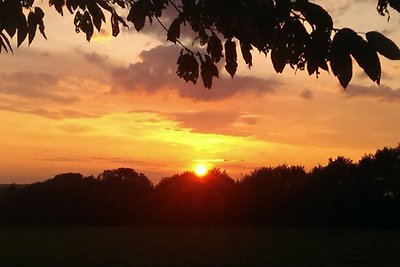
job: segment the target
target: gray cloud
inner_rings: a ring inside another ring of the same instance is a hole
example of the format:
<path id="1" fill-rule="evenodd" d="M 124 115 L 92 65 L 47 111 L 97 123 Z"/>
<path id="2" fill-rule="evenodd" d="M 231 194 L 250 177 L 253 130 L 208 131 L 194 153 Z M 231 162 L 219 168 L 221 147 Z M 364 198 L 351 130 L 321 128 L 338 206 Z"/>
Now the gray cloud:
<path id="1" fill-rule="evenodd" d="M 107 161 L 111 163 L 126 164 L 142 164 L 145 162 L 136 160 L 117 157 L 93 157 L 73 158 L 61 156 L 57 156 L 59 157 L 49 158 L 36 158 L 31 160 L 39 161 L 60 162 L 80 162 L 101 161 Z"/>
<path id="2" fill-rule="evenodd" d="M 240 112 L 224 111 L 220 111 L 215 110 L 211 111 L 189 112 L 183 112 L 173 113 L 169 115 L 184 127 L 193 129 L 195 132 L 208 133 L 221 133 L 221 131 L 225 132 L 234 122 L 238 120 L 240 116 Z"/>
<path id="3" fill-rule="evenodd" d="M 73 103 L 81 100 L 77 97 L 73 96 L 69 96 L 57 93 L 54 93 L 54 88 L 59 84 L 59 78 L 53 74 L 41 72 L 36 72 L 23 71 L 19 72 L 15 72 L 1 75 L 0 88 L 0 93 L 11 95 L 14 95 L 26 98 L 33 98 L 48 99 L 60 103 Z"/>
<path id="4" fill-rule="evenodd" d="M 314 96 L 312 91 L 308 89 L 303 89 L 299 95 L 302 98 L 306 100 L 311 100 Z"/>
<path id="5" fill-rule="evenodd" d="M 115 67 L 111 72 L 113 88 L 116 88 L 130 91 L 141 90 L 152 93 L 165 89 L 169 89 L 176 90 L 181 97 L 188 98 L 197 101 L 216 101 L 226 99 L 238 94 L 246 92 L 260 94 L 273 93 L 275 88 L 281 84 L 275 80 L 241 76 L 235 76 L 233 80 L 221 75 L 219 79 L 214 79 L 212 90 L 205 90 L 200 77 L 196 85 L 190 83 L 186 83 L 176 75 L 176 62 L 180 49 L 175 46 L 159 46 L 147 51 L 143 51 L 140 55 L 142 61 L 125 67 Z"/>
<path id="6" fill-rule="evenodd" d="M 177 122 L 184 128 L 191 128 L 194 132 L 203 133 L 209 133 L 230 135 L 237 136 L 246 136 L 250 134 L 243 125 L 254 125 L 258 122 L 258 118 L 247 114 L 241 113 L 237 111 L 231 110 L 207 110 L 209 111 L 185 112 L 180 112 L 174 113 L 164 114 L 164 116 Z M 242 124 L 242 126 L 235 126 L 236 123 Z"/>
<path id="7" fill-rule="evenodd" d="M 350 85 L 347 89 L 345 94 L 349 97 L 367 97 L 376 98 L 380 100 L 389 101 L 400 101 L 400 88 L 398 89 L 393 89 L 387 86 L 382 85 L 378 86 L 372 86 L 366 87 L 368 86 L 354 85 Z"/>
<path id="8" fill-rule="evenodd" d="M 63 109 L 56 111 L 51 111 L 46 109 L 38 108 L 35 109 L 6 104 L 0 104 L 0 110 L 10 111 L 14 112 L 31 114 L 40 116 L 55 120 L 60 120 L 68 118 L 92 118 L 100 116 L 100 115 L 85 113 L 72 110 L 64 109 Z"/>

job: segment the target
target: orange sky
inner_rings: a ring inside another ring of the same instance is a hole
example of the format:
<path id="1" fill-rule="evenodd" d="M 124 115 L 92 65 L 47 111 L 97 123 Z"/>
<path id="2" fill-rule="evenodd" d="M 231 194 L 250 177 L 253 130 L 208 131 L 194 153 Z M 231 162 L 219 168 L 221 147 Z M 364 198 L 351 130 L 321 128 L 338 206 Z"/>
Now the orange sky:
<path id="1" fill-rule="evenodd" d="M 72 16 L 67 13 L 63 19 L 55 11 L 46 8 L 45 24 L 48 41 L 38 36 L 28 49 L 26 43 L 12 54 L 1 54 L 0 78 L 0 183 L 23 183 L 47 179 L 58 173 L 70 171 L 96 175 L 106 168 L 129 167 L 146 174 L 156 183 L 164 176 L 190 169 L 199 161 L 225 170 L 235 178 L 257 167 L 286 163 L 303 165 L 307 168 L 327 162 L 328 158 L 342 155 L 357 160 L 365 153 L 370 153 L 385 146 L 396 146 L 400 141 L 400 63 L 381 59 L 383 70 L 381 86 L 375 86 L 355 63 L 354 77 L 347 91 L 342 90 L 333 74 L 324 73 L 317 79 L 299 71 L 296 75 L 288 66 L 282 75 L 274 74 L 271 61 L 254 51 L 254 67 L 249 71 L 240 57 L 238 74 L 232 81 L 223 70 L 220 79 L 215 81 L 212 90 L 186 83 L 175 75 L 177 58 L 180 49 L 165 41 L 165 35 L 157 36 L 159 29 L 153 32 L 138 33 L 133 29 L 123 32 L 116 38 L 109 36 L 109 25 L 88 44 L 84 35 L 75 33 Z M 400 45 L 399 14 L 392 12 L 390 21 L 378 15 L 375 9 L 376 1 L 327 1 L 318 1 L 334 15 L 335 27 L 349 26 L 358 31 L 379 30 Z"/>

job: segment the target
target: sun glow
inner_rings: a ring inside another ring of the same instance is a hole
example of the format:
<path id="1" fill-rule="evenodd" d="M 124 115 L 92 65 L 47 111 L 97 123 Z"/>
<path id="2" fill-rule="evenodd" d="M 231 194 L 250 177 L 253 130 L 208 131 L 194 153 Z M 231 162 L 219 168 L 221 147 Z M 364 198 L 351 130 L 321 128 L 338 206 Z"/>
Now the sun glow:
<path id="1" fill-rule="evenodd" d="M 202 164 L 197 164 L 195 167 L 194 171 L 197 176 L 201 177 L 207 174 L 208 173 L 208 169 L 206 165 Z"/>

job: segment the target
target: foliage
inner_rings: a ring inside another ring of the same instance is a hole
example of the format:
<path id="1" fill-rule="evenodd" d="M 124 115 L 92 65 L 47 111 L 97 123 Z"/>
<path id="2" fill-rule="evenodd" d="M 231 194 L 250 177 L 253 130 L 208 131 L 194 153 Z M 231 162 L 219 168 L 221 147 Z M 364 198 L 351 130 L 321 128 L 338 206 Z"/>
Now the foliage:
<path id="1" fill-rule="evenodd" d="M 329 65 L 342 86 L 346 88 L 352 77 L 352 56 L 373 82 L 380 83 L 381 73 L 380 61 L 377 53 L 392 60 L 400 60 L 400 50 L 396 44 L 377 31 L 366 32 L 366 39 L 351 29 L 335 29 L 330 14 L 322 7 L 307 0 L 257 0 L 253 1 L 231 0 L 71 0 L 49 0 L 49 5 L 54 7 L 59 14 L 63 15 L 65 7 L 70 13 L 75 15 L 74 24 L 77 33 L 82 32 L 86 35 L 86 39 L 90 42 L 95 30 L 100 31 L 107 18 L 111 21 L 112 35 L 119 36 L 121 26 L 128 28 L 130 22 L 137 31 L 141 31 L 147 23 L 156 21 L 162 25 L 166 31 L 166 39 L 183 47 L 177 62 L 178 66 L 177 75 L 187 82 L 196 83 L 200 73 L 205 88 L 211 88 L 214 77 L 219 77 L 218 63 L 225 57 L 225 69 L 233 78 L 238 67 L 237 50 L 240 49 L 243 58 L 248 67 L 252 67 L 252 52 L 254 48 L 266 55 L 270 53 L 274 69 L 281 74 L 287 65 L 296 70 L 307 70 L 308 74 L 318 76 L 321 69 L 329 72 Z M 32 44 L 37 28 L 46 39 L 42 8 L 34 7 L 35 0 L 1 0 L 0 5 L 0 50 L 12 51 L 10 40 L 17 34 L 17 46 L 21 45 L 28 35 L 28 43 Z M 378 0 L 377 10 L 382 16 L 389 15 L 389 7 L 400 12 L 399 0 Z M 195 36 L 192 48 L 189 48 L 180 41 L 183 27 L 190 27 Z M 166 8 L 174 9 L 177 15 L 168 27 L 160 20 L 168 15 Z M 126 15 L 121 15 L 126 8 Z M 195 52 L 200 47 L 206 47 Z"/>
<path id="2" fill-rule="evenodd" d="M 0 222 L 19 222 L 64 224 L 137 225 L 165 224 L 170 225 L 235 225 L 334 227 L 400 227 L 400 145 L 393 148 L 384 148 L 371 155 L 365 155 L 357 164 L 344 157 L 329 160 L 327 166 L 318 166 L 307 173 L 302 166 L 289 166 L 265 167 L 257 169 L 236 182 L 224 172 L 214 169 L 201 179 L 190 172 L 186 172 L 162 179 L 155 187 L 144 174 L 140 174 L 129 168 L 106 170 L 97 177 L 86 177 L 77 173 L 68 173 L 57 175 L 51 179 L 22 187 L 13 184 L 0 195 Z"/>

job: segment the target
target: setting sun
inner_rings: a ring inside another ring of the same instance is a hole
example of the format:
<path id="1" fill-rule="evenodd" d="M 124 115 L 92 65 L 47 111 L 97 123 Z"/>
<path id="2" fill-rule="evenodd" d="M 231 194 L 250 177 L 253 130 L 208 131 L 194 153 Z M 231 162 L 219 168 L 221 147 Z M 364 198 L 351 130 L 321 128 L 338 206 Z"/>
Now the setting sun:
<path id="1" fill-rule="evenodd" d="M 197 176 L 201 177 L 207 174 L 208 170 L 206 166 L 203 164 L 197 164 L 194 171 Z"/>

